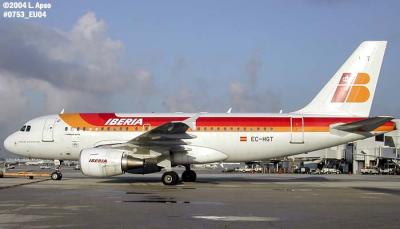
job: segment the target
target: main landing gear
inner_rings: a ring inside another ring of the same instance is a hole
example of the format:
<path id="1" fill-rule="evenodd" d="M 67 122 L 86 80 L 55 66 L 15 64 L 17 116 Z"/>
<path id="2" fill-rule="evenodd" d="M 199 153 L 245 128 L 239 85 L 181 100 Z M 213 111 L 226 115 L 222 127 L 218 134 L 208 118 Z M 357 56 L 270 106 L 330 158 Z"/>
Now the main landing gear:
<path id="1" fill-rule="evenodd" d="M 168 171 L 164 173 L 162 177 L 162 181 L 164 185 L 175 185 L 179 183 L 179 175 L 174 171 Z M 187 182 L 195 182 L 197 177 L 195 172 L 192 170 L 190 170 L 190 165 L 185 165 L 186 170 L 182 173 L 182 181 Z"/>
<path id="2" fill-rule="evenodd" d="M 162 176 L 162 181 L 164 184 L 165 185 L 176 185 L 179 181 L 179 177 L 177 173 L 173 171 L 167 171 L 169 172 L 165 172 Z"/>
<path id="3" fill-rule="evenodd" d="M 51 174 L 51 179 L 54 180 L 60 180 L 62 179 L 61 166 L 63 162 L 62 160 L 54 160 L 55 167 L 55 171 L 52 173 Z"/>
<path id="4" fill-rule="evenodd" d="M 192 170 L 190 169 L 190 165 L 185 165 L 185 170 L 182 174 L 182 180 L 185 182 L 195 182 L 197 177 L 196 173 Z"/>

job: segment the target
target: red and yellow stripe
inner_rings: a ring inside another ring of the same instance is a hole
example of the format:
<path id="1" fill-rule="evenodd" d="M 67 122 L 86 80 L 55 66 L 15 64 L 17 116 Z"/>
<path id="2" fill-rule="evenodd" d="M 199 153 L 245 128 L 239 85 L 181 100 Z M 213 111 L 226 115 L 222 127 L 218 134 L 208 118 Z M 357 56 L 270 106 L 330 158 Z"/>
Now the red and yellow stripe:
<path id="1" fill-rule="evenodd" d="M 300 118 L 282 117 L 199 117 L 196 122 L 196 131 L 215 132 L 303 132 L 329 132 L 330 125 L 340 123 L 349 123 L 366 119 L 364 118 L 323 117 L 303 117 L 304 127 Z M 145 131 L 171 121 L 182 121 L 190 117 L 143 117 L 139 116 L 125 117 L 119 117 L 114 113 L 74 113 L 70 114 L 59 114 L 61 119 L 72 128 L 83 128 L 96 130 L 133 131 Z M 129 125 L 125 126 L 115 125 L 105 125 L 109 119 L 118 119 L 120 118 L 143 119 L 143 125 Z M 394 130 L 395 126 L 394 122 L 389 121 L 374 130 L 379 131 L 386 132 Z"/>

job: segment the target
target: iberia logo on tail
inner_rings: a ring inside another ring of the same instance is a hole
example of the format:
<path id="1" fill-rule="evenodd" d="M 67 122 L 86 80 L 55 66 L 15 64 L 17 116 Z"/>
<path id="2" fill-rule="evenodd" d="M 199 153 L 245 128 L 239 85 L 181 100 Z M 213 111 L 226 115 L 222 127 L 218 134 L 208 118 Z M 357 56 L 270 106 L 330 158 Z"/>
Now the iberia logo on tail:
<path id="1" fill-rule="evenodd" d="M 350 73 L 343 73 L 335 92 L 331 102 L 336 103 L 360 103 L 365 102 L 370 98 L 370 93 L 368 89 L 365 85 L 370 81 L 370 76 L 366 73 L 358 73 L 357 75 Z"/>

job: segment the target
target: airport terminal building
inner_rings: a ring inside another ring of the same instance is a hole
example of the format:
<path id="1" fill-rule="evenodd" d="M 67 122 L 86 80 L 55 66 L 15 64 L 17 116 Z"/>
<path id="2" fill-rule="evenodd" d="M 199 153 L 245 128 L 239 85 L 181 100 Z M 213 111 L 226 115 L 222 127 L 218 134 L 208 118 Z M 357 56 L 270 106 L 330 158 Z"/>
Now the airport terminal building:
<path id="1" fill-rule="evenodd" d="M 384 135 L 378 135 L 378 136 L 338 146 L 297 155 L 291 156 L 287 158 L 291 165 L 300 166 L 307 166 L 307 164 L 318 164 L 323 163 L 325 167 L 339 169 L 341 172 L 346 173 L 361 174 L 362 169 L 375 168 L 379 168 L 383 169 L 400 165 L 400 152 L 399 148 L 400 144 L 400 131 L 397 130 Z"/>

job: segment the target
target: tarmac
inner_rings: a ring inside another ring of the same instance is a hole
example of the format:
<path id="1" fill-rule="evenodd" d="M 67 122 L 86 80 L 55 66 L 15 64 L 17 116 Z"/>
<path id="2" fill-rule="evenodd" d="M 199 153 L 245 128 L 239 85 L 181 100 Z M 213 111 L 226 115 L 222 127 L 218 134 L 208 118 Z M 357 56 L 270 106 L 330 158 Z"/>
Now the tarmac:
<path id="1" fill-rule="evenodd" d="M 217 171 L 198 171 L 198 181 L 194 183 L 182 183 L 176 186 L 165 186 L 160 181 L 161 173 L 145 175 L 137 175 L 127 174 L 111 178 L 89 178 L 70 168 L 64 168 L 62 181 L 55 181 L 44 178 L 36 178 L 32 180 L 24 178 L 0 178 L 0 228 L 204 228 L 208 229 L 215 228 L 400 228 L 400 176 L 388 175 L 317 175 L 295 174 L 251 174 L 221 173 Z"/>

